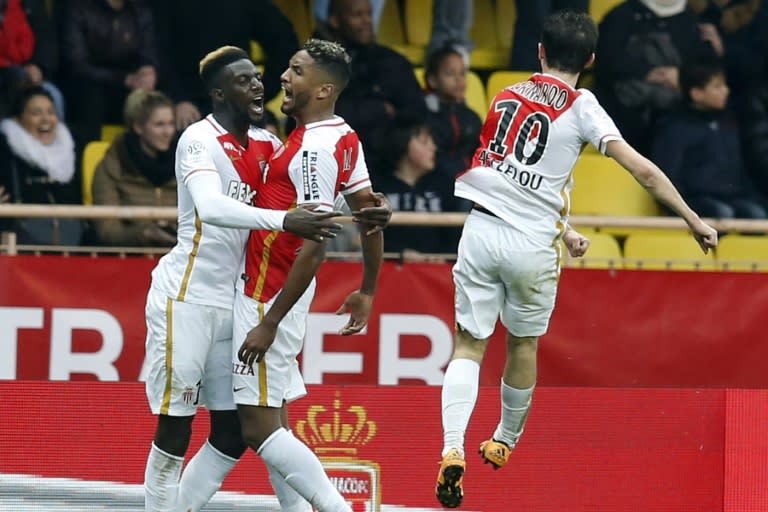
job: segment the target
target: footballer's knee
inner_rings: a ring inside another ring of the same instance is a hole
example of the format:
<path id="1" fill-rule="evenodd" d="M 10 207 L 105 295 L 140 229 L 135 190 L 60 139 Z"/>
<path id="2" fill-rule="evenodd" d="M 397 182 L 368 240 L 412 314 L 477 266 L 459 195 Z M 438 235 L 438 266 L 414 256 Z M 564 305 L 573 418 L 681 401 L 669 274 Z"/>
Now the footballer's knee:
<path id="1" fill-rule="evenodd" d="M 242 437 L 245 443 L 254 450 L 258 451 L 263 443 L 273 432 L 282 427 L 280 409 L 269 407 L 247 406 L 240 405 L 238 408 L 240 418 Z"/>
<path id="2" fill-rule="evenodd" d="M 462 326 L 457 324 L 454 353 L 451 359 L 469 359 L 481 364 L 489 339 L 478 339 L 474 337 L 466 330 Z"/>
<path id="3" fill-rule="evenodd" d="M 509 355 L 534 354 L 537 352 L 539 337 L 518 337 L 508 332 L 506 337 L 507 345 L 507 351 Z"/>
<path id="4" fill-rule="evenodd" d="M 240 421 L 236 410 L 230 411 L 210 411 L 211 423 L 211 431 L 209 437 L 209 443 L 220 452 L 232 458 L 239 459 L 245 451 L 247 447 L 242 435 Z"/>
<path id="5" fill-rule="evenodd" d="M 193 416 L 176 417 L 164 415 L 159 415 L 154 440 L 154 444 L 162 450 L 173 455 L 180 456 L 184 456 L 188 447 L 191 437 Z"/>

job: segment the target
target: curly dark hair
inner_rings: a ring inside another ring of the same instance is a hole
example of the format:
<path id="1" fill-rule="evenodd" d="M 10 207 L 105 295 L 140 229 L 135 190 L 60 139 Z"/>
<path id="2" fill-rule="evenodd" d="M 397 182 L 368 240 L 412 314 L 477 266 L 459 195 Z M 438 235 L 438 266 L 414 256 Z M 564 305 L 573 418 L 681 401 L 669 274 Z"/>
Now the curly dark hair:
<path id="1" fill-rule="evenodd" d="M 329 73 L 341 90 L 347 85 L 351 72 L 351 59 L 343 46 L 335 42 L 314 38 L 306 41 L 302 47 L 312 58 L 317 66 Z"/>

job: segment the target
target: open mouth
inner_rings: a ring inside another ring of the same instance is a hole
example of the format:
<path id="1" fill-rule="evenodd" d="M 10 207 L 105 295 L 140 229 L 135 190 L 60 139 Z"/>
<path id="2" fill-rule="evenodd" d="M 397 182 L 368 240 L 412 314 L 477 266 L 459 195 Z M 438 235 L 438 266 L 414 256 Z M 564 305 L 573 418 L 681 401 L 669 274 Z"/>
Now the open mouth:
<path id="1" fill-rule="evenodd" d="M 250 109 L 256 113 L 259 114 L 263 113 L 264 105 L 264 100 L 263 96 L 255 96 L 250 102 Z"/>

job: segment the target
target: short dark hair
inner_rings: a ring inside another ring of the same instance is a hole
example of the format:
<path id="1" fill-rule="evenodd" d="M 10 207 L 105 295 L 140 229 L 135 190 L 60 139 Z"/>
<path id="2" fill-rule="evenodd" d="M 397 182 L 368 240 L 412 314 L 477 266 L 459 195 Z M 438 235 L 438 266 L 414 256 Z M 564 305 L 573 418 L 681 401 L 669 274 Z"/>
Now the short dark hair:
<path id="1" fill-rule="evenodd" d="M 685 100 L 690 101 L 690 93 L 693 88 L 703 88 L 715 77 L 719 75 L 726 75 L 723 66 L 719 61 L 712 59 L 700 60 L 684 63 L 680 70 L 679 82 L 681 91 Z"/>
<path id="2" fill-rule="evenodd" d="M 431 134 L 431 128 L 424 120 L 410 119 L 396 120 L 386 132 L 382 133 L 378 141 L 378 152 L 380 155 L 380 162 L 383 172 L 391 174 L 397 169 L 401 161 L 408 151 L 408 147 L 412 139 L 422 133 L 426 132 Z"/>
<path id="3" fill-rule="evenodd" d="M 596 48 L 598 37 L 598 30 L 596 25 L 587 13 L 568 9 L 557 11 L 548 16 L 544 23 L 541 40 L 546 53 L 546 60 L 549 67 L 568 73 L 579 73 L 583 70 Z"/>
<path id="4" fill-rule="evenodd" d="M 306 41 L 302 48 L 314 61 L 316 65 L 331 75 L 339 88 L 339 94 L 348 83 L 351 72 L 351 59 L 343 46 L 335 42 L 314 38 Z"/>
<path id="5" fill-rule="evenodd" d="M 233 46 L 223 46 L 207 54 L 199 63 L 199 74 L 207 91 L 209 91 L 217 86 L 220 70 L 232 63 L 243 59 L 250 60 L 249 56 L 243 49 Z"/>
<path id="6" fill-rule="evenodd" d="M 53 98 L 49 91 L 41 86 L 33 86 L 19 89 L 13 97 L 11 113 L 12 117 L 20 117 L 31 98 L 38 96 L 43 96 L 49 99 L 51 103 L 55 103 Z"/>
<path id="7" fill-rule="evenodd" d="M 425 68 L 425 77 L 437 76 L 440 67 L 445 59 L 450 56 L 456 55 L 463 58 L 462 53 L 454 46 L 450 44 L 446 44 L 430 53 L 427 58 Z"/>

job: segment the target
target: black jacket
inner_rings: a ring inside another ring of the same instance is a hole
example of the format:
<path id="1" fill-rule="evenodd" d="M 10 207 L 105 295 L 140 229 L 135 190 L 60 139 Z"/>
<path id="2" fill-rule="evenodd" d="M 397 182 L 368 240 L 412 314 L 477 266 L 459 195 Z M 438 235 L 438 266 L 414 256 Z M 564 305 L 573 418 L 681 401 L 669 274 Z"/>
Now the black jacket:
<path id="1" fill-rule="evenodd" d="M 435 171 L 423 176 L 413 187 L 401 180 L 390 172 L 386 172 L 374 177 L 373 183 L 375 190 L 386 195 L 392 205 L 394 211 L 427 212 L 445 212 L 458 210 L 457 201 L 453 194 L 454 180 Z M 400 252 L 407 249 L 428 253 L 456 253 L 460 232 L 459 228 L 430 227 L 389 226 L 386 231 L 384 242 L 385 252 Z"/>
<path id="2" fill-rule="evenodd" d="M 62 53 L 68 68 L 67 73 L 70 78 L 76 80 L 87 80 L 115 87 L 123 86 L 126 75 L 145 65 L 157 66 L 157 59 L 153 31 L 152 13 L 144 4 L 131 0 L 126 0 L 125 7 L 120 11 L 115 11 L 108 6 L 104 0 L 69 0 L 64 10 Z"/>
<path id="3" fill-rule="evenodd" d="M 723 199 L 752 196 L 752 186 L 741 156 L 741 147 L 736 122 L 724 113 L 698 111 L 688 107 L 660 122 L 653 144 L 651 157 L 667 175 L 684 198 L 705 196 Z"/>
<path id="4" fill-rule="evenodd" d="M 352 60 L 352 73 L 349 83 L 340 96 L 336 104 L 336 111 L 357 133 L 367 153 L 375 153 L 379 144 L 384 142 L 389 123 L 395 119 L 425 120 L 426 110 L 422 91 L 415 77 L 412 65 L 406 58 L 393 50 L 377 44 L 364 47 L 351 47 L 347 48 Z M 387 112 L 386 103 L 392 106 L 395 113 L 394 117 Z"/>
<path id="5" fill-rule="evenodd" d="M 482 122 L 479 116 L 464 103 L 440 103 L 434 95 L 428 95 L 426 119 L 438 149 L 436 167 L 439 172 L 452 177 L 458 173 L 468 169 L 479 143 L 479 137 L 482 127 Z"/>
<path id="6" fill-rule="evenodd" d="M 210 112 L 210 100 L 199 78 L 199 61 L 208 53 L 224 45 L 235 45 L 249 53 L 251 40 L 257 41 L 265 54 L 264 76 L 265 102 L 274 97 L 280 90 L 280 76 L 285 70 L 291 57 L 298 50 L 298 39 L 290 22 L 270 0 L 158 0 L 153 3 L 154 9 L 160 58 L 160 88 L 166 92 L 176 101 L 192 101 L 204 112 Z"/>

